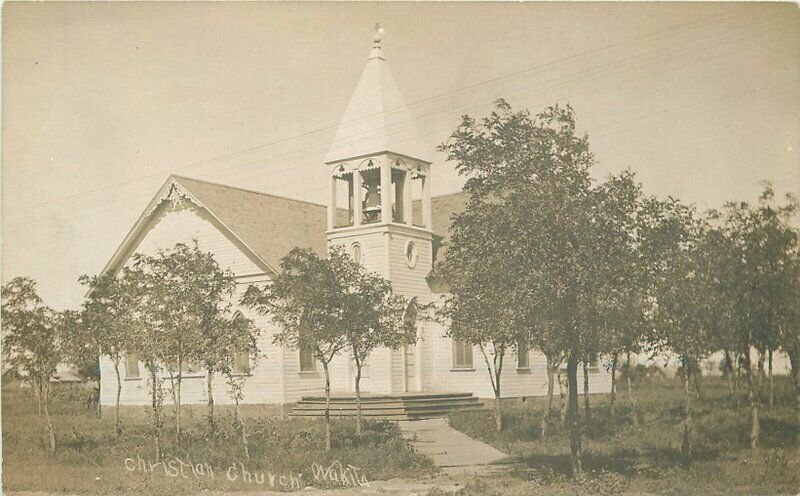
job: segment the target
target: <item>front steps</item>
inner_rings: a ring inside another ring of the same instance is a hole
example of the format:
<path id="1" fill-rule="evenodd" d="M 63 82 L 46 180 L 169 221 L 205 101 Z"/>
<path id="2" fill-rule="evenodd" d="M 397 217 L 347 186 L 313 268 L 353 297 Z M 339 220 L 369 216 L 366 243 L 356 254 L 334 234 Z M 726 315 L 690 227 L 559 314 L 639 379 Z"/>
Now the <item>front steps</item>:
<path id="1" fill-rule="evenodd" d="M 363 393 L 361 399 L 363 418 L 380 418 L 398 421 L 419 420 L 446 417 L 450 411 L 474 410 L 483 409 L 483 404 L 470 393 L 403 393 L 392 395 L 379 395 Z M 290 417 L 315 418 L 322 418 L 324 414 L 325 400 L 324 396 L 305 396 L 292 410 Z M 356 416 L 357 412 L 356 398 L 354 393 L 331 394 L 330 409 L 330 415 L 335 418 Z"/>

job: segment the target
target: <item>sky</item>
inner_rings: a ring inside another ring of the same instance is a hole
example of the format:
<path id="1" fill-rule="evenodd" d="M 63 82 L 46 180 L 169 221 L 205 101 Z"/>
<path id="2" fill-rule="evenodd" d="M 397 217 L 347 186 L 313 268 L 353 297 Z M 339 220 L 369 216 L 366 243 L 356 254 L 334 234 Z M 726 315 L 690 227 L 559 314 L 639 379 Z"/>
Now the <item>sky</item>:
<path id="1" fill-rule="evenodd" d="M 383 51 L 426 146 L 433 151 L 457 127 L 461 115 L 485 116 L 499 97 L 534 114 L 555 103 L 573 105 L 581 132 L 587 133 L 598 164 L 591 173 L 599 180 L 616 171 L 634 170 L 648 194 L 677 197 L 706 210 L 732 200 L 755 201 L 764 180 L 771 180 L 780 194 L 800 191 L 800 10 L 792 3 L 299 3 L 99 3 L 4 3 L 2 15 L 2 281 L 23 275 L 34 278 L 46 303 L 58 309 L 78 307 L 84 292 L 77 277 L 99 272 L 170 173 L 321 203 L 327 199 L 324 157 L 368 55 L 376 21 L 384 28 Z M 433 195 L 459 191 L 463 181 L 437 151 L 433 152 Z"/>

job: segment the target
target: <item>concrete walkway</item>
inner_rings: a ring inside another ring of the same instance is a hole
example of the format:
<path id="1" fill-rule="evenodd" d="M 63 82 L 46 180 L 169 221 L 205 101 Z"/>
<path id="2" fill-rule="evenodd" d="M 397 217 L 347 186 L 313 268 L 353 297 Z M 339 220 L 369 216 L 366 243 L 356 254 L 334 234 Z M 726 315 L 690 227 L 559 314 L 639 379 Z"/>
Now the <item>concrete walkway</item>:
<path id="1" fill-rule="evenodd" d="M 418 452 L 431 458 L 443 473 L 450 475 L 463 474 L 484 474 L 504 470 L 509 467 L 501 462 L 508 460 L 508 455 L 449 426 L 446 419 L 433 419 L 414 421 L 401 421 L 399 424 L 405 438 L 410 439 Z"/>

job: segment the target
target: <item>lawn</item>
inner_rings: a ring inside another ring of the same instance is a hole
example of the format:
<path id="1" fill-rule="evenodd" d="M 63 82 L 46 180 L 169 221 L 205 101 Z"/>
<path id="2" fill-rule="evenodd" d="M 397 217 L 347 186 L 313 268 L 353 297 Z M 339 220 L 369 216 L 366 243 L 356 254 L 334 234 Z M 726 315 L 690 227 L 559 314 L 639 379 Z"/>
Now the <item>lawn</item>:
<path id="1" fill-rule="evenodd" d="M 101 494 L 136 494 L 173 495 L 194 494 L 206 489 L 231 491 L 290 490 L 293 478 L 316 487 L 340 487 L 340 481 L 316 481 L 312 467 L 329 467 L 338 460 L 351 481 L 362 475 L 370 481 L 394 478 L 426 478 L 435 471 L 429 460 L 415 453 L 401 437 L 395 424 L 369 421 L 365 435 L 357 438 L 353 421 L 334 421 L 334 450 L 328 454 L 320 449 L 324 440 L 323 424 L 316 421 L 282 419 L 273 407 L 251 406 L 244 408 L 251 459 L 245 459 L 229 408 L 218 407 L 219 434 L 209 437 L 203 407 L 187 408 L 184 415 L 186 428 L 183 449 L 177 449 L 171 422 L 166 422 L 165 459 L 175 465 L 148 470 L 155 451 L 145 408 L 123 408 L 123 435 L 114 441 L 112 409 L 106 408 L 103 419 L 84 409 L 79 399 L 62 394 L 54 399 L 52 408 L 60 447 L 54 456 L 48 455 L 43 419 L 37 415 L 35 400 L 18 387 L 4 387 L 2 392 L 3 456 L 3 489 Z M 608 423 L 607 396 L 592 396 L 592 426 L 587 429 L 583 441 L 585 477 L 579 481 L 570 480 L 567 434 L 557 420 L 546 437 L 539 435 L 543 401 L 505 402 L 505 431 L 496 434 L 491 411 L 453 413 L 450 425 L 515 456 L 521 463 L 513 471 L 500 475 L 461 479 L 458 496 L 508 496 L 594 494 L 798 494 L 800 490 L 800 449 L 790 381 L 782 376 L 776 380 L 776 405 L 763 408 L 761 447 L 754 451 L 748 449 L 749 409 L 737 410 L 722 378 L 705 378 L 702 398 L 694 402 L 694 455 L 688 468 L 680 453 L 680 427 L 682 416 L 682 385 L 674 379 L 644 379 L 635 385 L 638 407 L 639 427 L 634 426 L 633 417 L 625 392 L 618 397 L 618 419 L 613 429 Z M 213 480 L 205 473 L 209 465 L 215 471 Z M 336 478 L 342 479 L 342 469 L 335 465 Z M 356 473 L 346 471 L 348 464 L 358 468 Z"/>
<path id="2" fill-rule="evenodd" d="M 565 429 L 557 421 L 548 436 L 540 437 L 540 423 L 544 406 L 541 401 L 504 403 L 506 429 L 500 433 L 493 431 L 494 421 L 489 411 L 452 413 L 450 421 L 453 427 L 513 455 L 521 462 L 521 469 L 502 476 L 469 480 L 459 496 L 554 494 L 737 494 L 800 494 L 800 447 L 797 443 L 796 413 L 790 379 L 780 376 L 776 381 L 776 404 L 772 407 L 762 406 L 761 445 L 757 450 L 749 450 L 750 409 L 737 409 L 722 378 L 703 378 L 702 398 L 694 402 L 693 441 L 693 456 L 688 467 L 680 453 L 683 388 L 677 379 L 644 379 L 635 386 L 638 408 L 639 427 L 634 427 L 632 411 L 625 393 L 618 396 L 618 420 L 612 429 L 608 422 L 608 397 L 592 395 L 592 426 L 586 430 L 583 440 L 585 478 L 581 481 L 570 481 L 569 445 Z"/>
<path id="3" fill-rule="evenodd" d="M 130 494 L 171 495 L 194 494 L 206 489 L 233 491 L 288 490 L 306 487 L 339 487 L 357 482 L 429 475 L 435 470 L 428 459 L 415 453 L 401 436 L 397 426 L 389 422 L 368 422 L 363 436 L 355 436 L 355 423 L 350 420 L 335 421 L 333 425 L 333 450 L 328 453 L 319 448 L 324 445 L 324 424 L 313 420 L 283 419 L 274 408 L 257 406 L 242 408 L 247 430 L 250 459 L 245 458 L 239 436 L 233 427 L 233 413 L 230 408 L 218 407 L 218 434 L 210 437 L 204 407 L 187 408 L 183 411 L 184 439 L 180 450 L 174 440 L 174 425 L 169 418 L 165 424 L 164 465 L 155 465 L 154 442 L 146 410 L 141 407 L 125 407 L 122 412 L 123 432 L 119 440 L 115 440 L 113 432 L 113 409 L 106 407 L 102 419 L 85 409 L 78 395 L 56 394 L 51 406 L 58 442 L 57 454 L 48 454 L 44 418 L 38 415 L 35 401 L 30 392 L 12 384 L 2 387 L 3 487 L 7 491 L 43 491 L 88 494 Z M 172 407 L 165 406 L 168 415 Z"/>

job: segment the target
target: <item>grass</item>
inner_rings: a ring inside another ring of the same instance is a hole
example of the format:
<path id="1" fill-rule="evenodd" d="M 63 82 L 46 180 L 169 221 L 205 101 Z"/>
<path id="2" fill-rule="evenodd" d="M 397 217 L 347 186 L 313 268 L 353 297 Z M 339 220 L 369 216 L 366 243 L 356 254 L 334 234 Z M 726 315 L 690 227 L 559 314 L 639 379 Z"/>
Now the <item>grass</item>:
<path id="1" fill-rule="evenodd" d="M 774 407 L 762 407 L 760 448 L 749 450 L 750 413 L 748 408 L 737 409 L 722 378 L 705 378 L 703 382 L 703 398 L 694 402 L 693 439 L 693 454 L 688 468 L 680 452 L 683 392 L 681 382 L 671 379 L 645 379 L 635 385 L 638 404 L 639 427 L 634 427 L 633 414 L 625 393 L 618 395 L 618 418 L 613 428 L 609 423 L 607 396 L 592 396 L 592 426 L 585 431 L 583 441 L 585 477 L 579 481 L 570 480 L 569 444 L 566 431 L 556 420 L 548 436 L 541 437 L 540 426 L 544 405 L 542 401 L 505 403 L 504 432 L 495 433 L 493 417 L 489 411 L 459 412 L 451 415 L 451 426 L 511 454 L 521 462 L 523 469 L 488 480 L 484 478 L 469 481 L 458 496 L 498 495 L 517 496 L 536 494 L 657 494 L 672 495 L 695 494 L 797 494 L 800 490 L 800 448 L 797 444 L 796 412 L 789 378 L 776 378 L 776 403 Z"/>
<path id="2" fill-rule="evenodd" d="M 283 420 L 274 407 L 249 406 L 242 409 L 247 429 L 250 460 L 245 458 L 239 436 L 233 427 L 233 411 L 228 407 L 216 407 L 218 431 L 213 437 L 209 435 L 205 411 L 202 407 L 184 407 L 182 414 L 184 436 L 181 449 L 175 444 L 173 422 L 165 422 L 164 454 L 167 461 L 174 460 L 175 472 L 158 465 L 152 472 L 145 473 L 138 468 L 138 459 L 155 463 L 154 440 L 146 411 L 144 407 L 125 407 L 122 411 L 123 434 L 117 441 L 113 433 L 113 408 L 106 407 L 102 419 L 84 408 L 80 397 L 63 391 L 54 395 L 51 409 L 59 447 L 55 456 L 48 453 L 44 418 L 38 415 L 35 400 L 29 391 L 12 385 L 4 385 L 2 392 L 3 488 L 7 491 L 40 491 L 88 494 L 146 494 L 175 496 L 209 490 L 241 491 L 290 489 L 292 474 L 298 481 L 296 485 L 322 487 L 342 487 L 336 480 L 314 480 L 312 466 L 329 467 L 339 460 L 333 471 L 341 481 L 343 470 L 349 474 L 349 480 L 363 476 L 368 480 L 383 480 L 395 477 L 425 476 L 435 471 L 429 459 L 415 453 L 401 436 L 398 427 L 390 422 L 372 421 L 366 422 L 364 435 L 356 436 L 354 420 L 336 420 L 333 425 L 333 451 L 324 452 L 324 425 L 319 421 L 297 419 Z M 175 458 L 203 466 L 193 471 L 186 464 L 180 474 L 180 462 Z M 205 464 L 212 466 L 214 479 L 203 475 Z M 235 466 L 231 474 L 236 480 L 228 480 L 228 467 Z M 358 472 L 347 471 L 348 464 L 358 467 Z M 248 482 L 242 469 L 252 473 Z M 168 416 L 172 409 L 167 405 L 165 412 Z"/>

